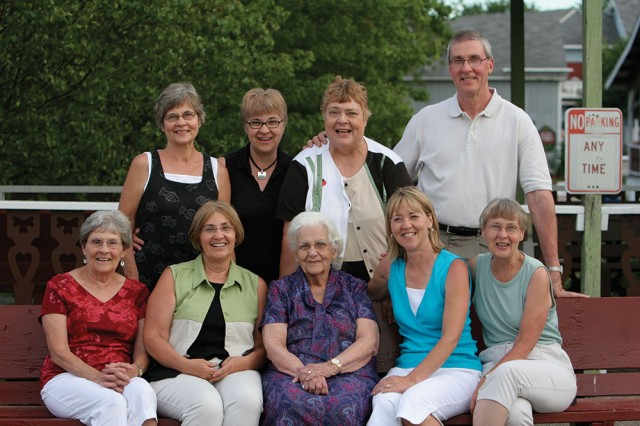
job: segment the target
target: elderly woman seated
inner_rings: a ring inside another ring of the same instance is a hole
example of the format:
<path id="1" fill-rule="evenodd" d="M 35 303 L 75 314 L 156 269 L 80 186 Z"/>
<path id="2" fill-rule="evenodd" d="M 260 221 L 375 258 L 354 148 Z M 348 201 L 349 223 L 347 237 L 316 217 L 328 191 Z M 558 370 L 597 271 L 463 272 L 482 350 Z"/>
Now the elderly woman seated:
<path id="1" fill-rule="evenodd" d="M 296 424 L 324 424 L 357 425 L 364 424 L 371 410 L 371 392 L 377 381 L 377 376 L 374 356 L 378 348 L 378 331 L 374 310 L 367 294 L 367 283 L 337 269 L 332 264 L 342 249 L 342 242 L 333 223 L 319 212 L 302 212 L 291 221 L 287 235 L 299 266 L 294 273 L 272 283 L 269 290 L 262 326 L 263 337 L 269 363 L 263 375 L 264 413 L 264 425 Z"/>
<path id="2" fill-rule="evenodd" d="M 142 338 L 149 292 L 142 283 L 125 277 L 116 271 L 132 241 L 130 222 L 124 214 L 118 211 L 98 211 L 89 216 L 81 227 L 79 240 L 84 256 L 84 265 L 65 273 L 54 276 L 48 283 L 42 303 L 41 319 L 49 350 L 41 372 L 41 396 L 46 406 L 56 417 L 76 419 L 87 425 L 156 425 L 156 396 L 149 383 L 140 377 L 150 362 Z"/>

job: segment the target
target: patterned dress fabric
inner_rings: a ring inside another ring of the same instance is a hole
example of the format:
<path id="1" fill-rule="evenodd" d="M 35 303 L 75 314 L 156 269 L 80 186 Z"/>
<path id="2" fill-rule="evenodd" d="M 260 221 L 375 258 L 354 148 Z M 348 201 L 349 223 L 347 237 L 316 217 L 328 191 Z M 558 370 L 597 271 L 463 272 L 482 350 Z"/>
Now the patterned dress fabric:
<path id="1" fill-rule="evenodd" d="M 126 279 L 122 287 L 110 300 L 103 302 L 96 298 L 83 287 L 68 273 L 55 275 L 48 283 L 42 303 L 41 316 L 47 314 L 59 314 L 67 316 L 67 332 L 70 351 L 91 367 L 101 371 L 108 363 L 122 362 L 131 363 L 133 356 L 133 346 L 138 330 L 138 320 L 145 318 L 147 300 L 149 292 L 143 284 L 134 280 Z M 45 359 L 41 373 L 41 386 L 45 385 L 50 379 L 66 371 L 56 365 L 48 354 Z"/>
<path id="2" fill-rule="evenodd" d="M 299 267 L 296 272 L 271 283 L 262 324 L 286 323 L 288 327 L 286 347 L 305 364 L 326 362 L 341 353 L 356 340 L 356 322 L 360 317 L 376 321 L 375 312 L 366 291 L 366 282 L 331 268 L 323 303 L 316 302 L 302 271 Z M 371 391 L 378 380 L 375 357 L 358 371 L 333 376 L 327 380 L 329 395 L 315 395 L 304 391 L 299 383 L 292 383 L 292 377 L 279 372 L 270 361 L 263 375 L 264 419 L 262 425 L 364 425 L 371 411 Z"/>
<path id="3" fill-rule="evenodd" d="M 157 151 L 152 151 L 152 165 L 148 183 L 140 202 L 136 216 L 136 226 L 140 228 L 140 237 L 145 243 L 140 251 L 135 252 L 135 258 L 139 274 L 139 279 L 152 291 L 165 267 L 194 259 L 198 254 L 189 241 L 188 230 L 198 208 L 208 201 L 218 199 L 218 192 L 209 156 L 203 154 L 203 162 L 202 181 L 195 184 L 189 184 L 167 180 Z"/>

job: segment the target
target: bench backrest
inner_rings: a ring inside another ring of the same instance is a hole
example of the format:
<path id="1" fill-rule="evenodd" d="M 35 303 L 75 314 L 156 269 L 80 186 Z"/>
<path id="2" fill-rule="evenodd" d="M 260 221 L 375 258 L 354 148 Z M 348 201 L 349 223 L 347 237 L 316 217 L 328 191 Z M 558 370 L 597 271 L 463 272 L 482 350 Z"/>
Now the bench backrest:
<path id="1" fill-rule="evenodd" d="M 608 298 L 570 298 L 557 300 L 560 329 L 563 339 L 563 346 L 569 355 L 578 378 L 578 396 L 635 395 L 640 395 L 640 372 L 633 370 L 640 370 L 640 297 L 612 297 Z M 0 381 L 0 404 L 41 404 L 39 393 L 39 375 L 43 360 L 48 353 L 44 333 L 38 321 L 40 305 L 0 305 L 0 379 L 12 379 L 8 381 Z M 473 320 L 474 335 L 479 335 L 479 322 Z M 596 371 L 607 369 L 606 375 Z"/>
<path id="2" fill-rule="evenodd" d="M 570 357 L 578 378 L 578 396 L 640 395 L 640 341 L 640 297 L 607 297 L 603 298 L 570 298 L 557 300 L 560 330 L 563 338 L 563 347 Z M 606 374 L 596 371 L 582 372 L 585 370 L 606 370 Z"/>

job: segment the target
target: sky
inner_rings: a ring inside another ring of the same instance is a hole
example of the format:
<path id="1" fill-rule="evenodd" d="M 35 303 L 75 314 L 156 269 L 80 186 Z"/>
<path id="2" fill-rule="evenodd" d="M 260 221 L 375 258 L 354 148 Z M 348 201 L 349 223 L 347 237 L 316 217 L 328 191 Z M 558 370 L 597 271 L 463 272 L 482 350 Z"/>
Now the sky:
<path id="1" fill-rule="evenodd" d="M 583 0 L 525 0 L 525 4 L 532 4 L 537 7 L 538 10 L 553 10 L 573 8 L 577 5 L 581 5 Z M 479 2 L 479 0 L 465 0 L 465 3 L 471 4 L 475 4 Z"/>

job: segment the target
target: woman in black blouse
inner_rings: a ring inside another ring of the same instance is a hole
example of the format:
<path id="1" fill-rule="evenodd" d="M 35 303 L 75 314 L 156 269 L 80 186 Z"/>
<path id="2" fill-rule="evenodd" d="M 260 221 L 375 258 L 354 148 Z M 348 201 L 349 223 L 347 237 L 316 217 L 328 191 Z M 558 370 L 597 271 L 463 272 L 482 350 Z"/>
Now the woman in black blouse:
<path id="1" fill-rule="evenodd" d="M 228 154 L 224 157 L 231 185 L 231 202 L 237 211 L 244 227 L 246 238 L 236 249 L 236 258 L 237 264 L 257 274 L 267 282 L 278 278 L 282 237 L 283 222 L 274 216 L 283 180 L 291 161 L 291 156 L 278 148 L 288 120 L 286 103 L 281 93 L 274 89 L 252 88 L 244 95 L 241 108 L 244 128 L 248 138 L 248 144 L 239 150 Z"/>

